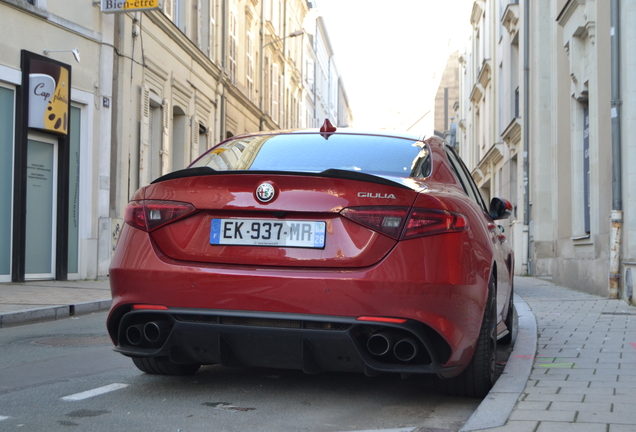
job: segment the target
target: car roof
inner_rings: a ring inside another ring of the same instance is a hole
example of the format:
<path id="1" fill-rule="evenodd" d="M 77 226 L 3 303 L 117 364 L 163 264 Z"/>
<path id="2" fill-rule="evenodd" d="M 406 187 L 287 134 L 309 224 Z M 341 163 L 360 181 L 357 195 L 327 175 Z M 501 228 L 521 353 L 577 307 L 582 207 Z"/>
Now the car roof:
<path id="1" fill-rule="evenodd" d="M 426 137 L 425 135 L 402 131 L 375 129 L 370 129 L 346 128 L 342 127 L 333 132 L 323 132 L 317 128 L 298 129 L 278 130 L 263 131 L 233 136 L 224 141 L 234 140 L 248 137 L 273 135 L 302 134 L 324 134 L 330 136 L 343 134 L 352 135 L 381 136 L 390 137 L 413 140 L 416 141 L 424 141 Z"/>

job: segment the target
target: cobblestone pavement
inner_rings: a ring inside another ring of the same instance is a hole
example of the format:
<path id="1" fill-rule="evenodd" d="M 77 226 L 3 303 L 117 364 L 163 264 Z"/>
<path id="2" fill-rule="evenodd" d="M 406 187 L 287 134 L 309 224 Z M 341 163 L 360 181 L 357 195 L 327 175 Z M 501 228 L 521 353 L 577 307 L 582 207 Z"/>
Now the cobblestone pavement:
<path id="1" fill-rule="evenodd" d="M 534 278 L 515 278 L 515 292 L 525 300 L 536 318 L 538 342 L 529 379 L 505 425 L 489 431 L 524 432 L 636 432 L 636 307 L 628 306 L 626 302 L 604 298 L 557 286 L 548 281 Z"/>

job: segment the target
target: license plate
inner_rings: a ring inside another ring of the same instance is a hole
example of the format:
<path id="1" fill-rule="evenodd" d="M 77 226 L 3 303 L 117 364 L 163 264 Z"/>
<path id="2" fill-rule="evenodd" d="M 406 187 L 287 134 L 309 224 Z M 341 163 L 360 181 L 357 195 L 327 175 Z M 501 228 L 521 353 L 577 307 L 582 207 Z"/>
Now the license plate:
<path id="1" fill-rule="evenodd" d="M 244 245 L 313 248 L 324 248 L 326 223 L 322 221 L 278 220 L 246 219 L 213 219 L 211 223 L 210 244 L 217 245 Z"/>

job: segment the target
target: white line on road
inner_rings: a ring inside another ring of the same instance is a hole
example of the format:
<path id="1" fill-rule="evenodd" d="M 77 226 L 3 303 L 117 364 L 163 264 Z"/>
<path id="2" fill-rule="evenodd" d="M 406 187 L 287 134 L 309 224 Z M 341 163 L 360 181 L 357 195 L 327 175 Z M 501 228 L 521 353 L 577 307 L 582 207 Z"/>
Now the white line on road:
<path id="1" fill-rule="evenodd" d="M 128 384 L 115 383 L 109 385 L 79 393 L 63 397 L 60 399 L 67 401 L 77 401 L 89 398 L 110 392 L 124 388 L 128 386 Z"/>
<path id="2" fill-rule="evenodd" d="M 5 420 L 10 418 L 7 416 L 1 416 L 0 414 L 0 421 Z"/>
<path id="3" fill-rule="evenodd" d="M 348 432 L 414 432 L 414 431 L 419 428 L 413 427 L 410 427 L 406 428 L 389 429 L 385 429 L 375 430 L 377 429 L 372 430 L 368 430 L 350 431 Z"/>

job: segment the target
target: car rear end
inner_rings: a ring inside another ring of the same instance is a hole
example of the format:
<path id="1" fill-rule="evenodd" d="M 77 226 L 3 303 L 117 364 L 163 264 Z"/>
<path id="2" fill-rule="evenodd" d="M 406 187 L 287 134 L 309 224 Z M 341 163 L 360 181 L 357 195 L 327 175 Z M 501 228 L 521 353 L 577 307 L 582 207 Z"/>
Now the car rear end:
<path id="1" fill-rule="evenodd" d="M 126 210 L 126 221 L 110 269 L 113 304 L 107 327 L 120 353 L 136 358 L 165 358 L 176 364 L 215 364 L 291 368 L 313 373 L 326 370 L 364 372 L 370 375 L 384 372 L 457 374 L 470 360 L 481 321 L 485 299 L 483 274 L 474 270 L 485 261 L 479 242 L 470 231 L 471 209 L 457 188 L 445 186 L 442 172 L 432 175 L 439 150 L 413 138 L 352 134 L 290 133 L 239 138 L 218 146 L 185 170 L 164 177 L 137 192 Z"/>

